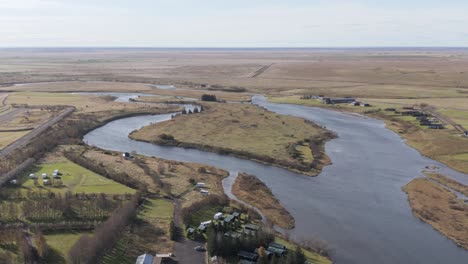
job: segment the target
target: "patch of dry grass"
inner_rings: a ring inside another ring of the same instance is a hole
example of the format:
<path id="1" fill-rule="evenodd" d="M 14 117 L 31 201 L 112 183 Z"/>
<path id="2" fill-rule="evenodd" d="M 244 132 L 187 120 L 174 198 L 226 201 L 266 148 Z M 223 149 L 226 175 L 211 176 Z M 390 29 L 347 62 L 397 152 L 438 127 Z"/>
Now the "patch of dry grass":
<path id="1" fill-rule="evenodd" d="M 236 179 L 232 188 L 232 192 L 239 199 L 258 208 L 270 222 L 283 228 L 288 229 L 294 228 L 295 222 L 294 218 L 290 214 L 281 204 L 268 187 L 261 181 L 257 177 L 243 173 L 240 173 Z"/>
<path id="2" fill-rule="evenodd" d="M 419 178 L 412 181 L 404 187 L 404 191 L 407 193 L 409 202 L 414 214 L 423 221 L 429 224 L 463 248 L 468 249 L 468 206 L 461 200 L 457 199 L 456 195 L 443 187 L 426 179 Z"/>
<path id="3" fill-rule="evenodd" d="M 291 155 L 290 146 L 307 139 L 321 139 L 322 143 L 326 139 L 330 137 L 326 130 L 300 118 L 275 114 L 253 105 L 241 104 L 204 103 L 205 109 L 202 113 L 189 115 L 181 115 L 171 120 L 145 127 L 138 131 L 131 134 L 132 138 L 161 144 L 170 143 L 161 141 L 160 135 L 165 134 L 173 136 L 176 142 L 181 143 L 183 148 L 185 143 L 193 147 L 201 148 L 211 151 L 222 152 L 275 164 L 280 166 L 284 164 L 290 164 L 293 169 L 295 165 L 308 168 L 300 171 L 311 174 L 317 173 L 310 169 L 311 164 L 305 164 L 297 157 Z"/>

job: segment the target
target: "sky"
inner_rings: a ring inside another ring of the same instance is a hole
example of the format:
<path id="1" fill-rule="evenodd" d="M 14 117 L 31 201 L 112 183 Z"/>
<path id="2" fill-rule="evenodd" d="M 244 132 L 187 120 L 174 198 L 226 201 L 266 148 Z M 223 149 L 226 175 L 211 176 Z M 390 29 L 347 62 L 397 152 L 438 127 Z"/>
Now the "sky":
<path id="1" fill-rule="evenodd" d="M 397 47 L 468 47 L 468 0 L 235 0 L 231 1 L 223 0 L 0 0 L 0 47 Z"/>

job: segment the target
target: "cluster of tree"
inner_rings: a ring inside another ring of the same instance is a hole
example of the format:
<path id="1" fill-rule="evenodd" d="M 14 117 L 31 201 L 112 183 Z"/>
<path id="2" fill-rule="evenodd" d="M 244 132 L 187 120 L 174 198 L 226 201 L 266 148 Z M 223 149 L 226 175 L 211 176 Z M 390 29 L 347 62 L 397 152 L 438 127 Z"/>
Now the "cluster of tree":
<path id="1" fill-rule="evenodd" d="M 24 217 L 33 222 L 39 222 L 58 221 L 79 219 L 80 220 L 102 220 L 108 217 L 114 209 L 118 207 L 122 201 L 110 199 L 104 194 L 100 195 L 94 199 L 79 199 L 81 198 L 68 192 L 63 196 L 59 193 L 48 199 L 43 199 L 27 200 L 22 203 L 22 209 Z"/>
<path id="2" fill-rule="evenodd" d="M 215 195 L 211 195 L 200 201 L 194 203 L 188 207 L 187 207 L 182 210 L 182 218 L 185 224 L 188 224 L 192 222 L 192 216 L 197 212 L 205 208 L 217 206 L 224 206 L 228 205 L 229 201 L 228 199 L 225 195 L 221 196 Z"/>
<path id="3" fill-rule="evenodd" d="M 295 250 L 296 251 L 289 252 L 285 255 L 280 257 L 276 255 L 273 255 L 273 256 L 269 258 L 265 253 L 265 251 L 264 247 L 260 247 L 258 251 L 259 253 L 259 258 L 257 262 L 257 263 L 262 264 L 302 264 L 306 263 L 307 259 L 304 254 L 301 248 L 297 246 Z"/>
<path id="4" fill-rule="evenodd" d="M 295 251 L 289 252 L 283 256 L 278 256 L 275 254 L 269 258 L 265 251 L 269 244 L 274 241 L 275 238 L 273 232 L 267 229 L 260 228 L 254 235 L 250 235 L 242 234 L 239 238 L 235 238 L 225 235 L 226 231 L 225 227 L 221 225 L 211 225 L 207 232 L 207 247 L 208 253 L 212 256 L 217 256 L 226 259 L 235 260 L 239 251 L 255 252 L 256 248 L 259 256 L 257 263 L 268 264 L 301 264 L 305 263 L 307 259 L 299 246 L 296 247 Z"/>
<path id="5" fill-rule="evenodd" d="M 143 192 L 147 192 L 147 188 L 145 184 L 128 176 L 125 172 L 119 172 L 114 170 L 110 167 L 106 167 L 99 163 L 95 163 L 97 161 L 88 159 L 82 156 L 78 153 L 74 151 L 65 151 L 64 156 L 71 161 L 83 167 L 103 176 L 125 185 L 126 185 L 132 188 L 137 189 Z"/>
<path id="6" fill-rule="evenodd" d="M 201 96 L 201 100 L 204 101 L 209 101 L 216 102 L 217 100 L 216 95 L 212 94 L 204 94 Z"/>
<path id="7" fill-rule="evenodd" d="M 34 234 L 30 234 L 25 232 L 18 228 L 19 229 L 0 229 L 0 246 L 7 248 L 17 248 L 17 256 L 15 261 L 15 257 L 11 254 L 5 254 L 4 258 L 5 257 L 9 257 L 9 259 L 5 259 L 14 263 L 24 263 L 26 264 L 42 262 L 47 258 L 49 251 L 49 247 L 43 234 L 40 229 L 36 229 Z M 0 262 L 3 263 L 2 257 L 0 254 Z"/>
<path id="8" fill-rule="evenodd" d="M 255 249 L 261 246 L 266 246 L 270 243 L 274 241 L 274 237 L 273 233 L 269 230 L 262 229 L 262 228 L 257 231 L 255 235 L 249 235 L 243 234 L 238 238 L 234 238 L 230 236 L 226 236 L 225 233 L 227 230 L 221 225 L 212 225 L 208 228 L 207 235 L 207 247 L 208 253 L 212 256 L 217 256 L 225 258 L 230 258 L 237 255 L 238 252 L 242 250 L 249 252 L 254 252 Z"/>
<path id="9" fill-rule="evenodd" d="M 106 221 L 96 228 L 93 236 L 85 235 L 81 236 L 77 242 L 73 246 L 69 252 L 68 256 L 71 263 L 76 264 L 88 264 L 99 263 L 99 259 L 111 248 L 118 239 L 122 231 L 135 215 L 138 207 L 139 200 L 139 196 L 135 196 L 132 200 L 113 212 L 111 216 Z"/>
<path id="10" fill-rule="evenodd" d="M 15 222 L 17 219 L 19 215 L 18 203 L 8 202 L 3 202 L 5 203 L 0 203 L 0 222 Z"/>

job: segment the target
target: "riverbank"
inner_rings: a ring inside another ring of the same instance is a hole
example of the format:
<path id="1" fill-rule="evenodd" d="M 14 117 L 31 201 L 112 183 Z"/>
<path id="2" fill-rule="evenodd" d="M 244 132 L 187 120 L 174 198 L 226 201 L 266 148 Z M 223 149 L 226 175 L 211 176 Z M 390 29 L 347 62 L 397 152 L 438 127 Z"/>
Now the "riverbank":
<path id="1" fill-rule="evenodd" d="M 457 198 L 456 194 L 436 183 L 427 179 L 421 178 L 416 178 L 409 183 L 402 189 L 407 193 L 409 202 L 411 206 L 414 215 L 423 221 L 429 224 L 435 229 L 453 241 L 459 246 L 468 250 L 468 207 L 463 200 Z"/>
<path id="2" fill-rule="evenodd" d="M 285 229 L 292 229 L 295 225 L 295 221 L 289 212 L 285 209 L 267 186 L 255 176 L 244 173 L 240 173 L 237 177 L 233 185 L 232 192 L 236 197 L 242 201 L 252 205 L 259 209 L 262 214 L 266 216 L 267 220 L 273 224 Z"/>
<path id="3" fill-rule="evenodd" d="M 137 140 L 163 145 L 198 149 L 252 160 L 280 167 L 311 176 L 315 176 L 321 171 L 322 167 L 330 162 L 324 151 L 324 143 L 335 136 L 332 133 L 304 119 L 276 114 L 256 106 L 244 104 L 203 103 L 204 112 L 188 115 L 179 115 L 171 120 L 147 126 L 130 134 L 130 138 Z"/>
<path id="4" fill-rule="evenodd" d="M 459 131 L 449 125 L 444 129 L 440 130 L 434 129 L 430 129 L 420 126 L 418 121 L 415 117 L 398 115 L 391 111 L 383 111 L 387 108 L 394 108 L 398 111 L 404 111 L 403 107 L 405 106 L 404 102 L 400 104 L 396 104 L 378 101 L 370 107 L 356 107 L 345 104 L 335 105 L 324 104 L 314 99 L 302 99 L 298 96 L 290 96 L 286 97 L 279 97 L 269 98 L 269 101 L 276 103 L 293 104 L 308 106 L 325 108 L 343 112 L 356 113 L 378 119 L 384 121 L 389 129 L 399 134 L 406 142 L 410 146 L 419 151 L 422 155 L 438 161 L 456 170 L 464 173 L 468 173 L 468 138 L 461 135 Z"/>

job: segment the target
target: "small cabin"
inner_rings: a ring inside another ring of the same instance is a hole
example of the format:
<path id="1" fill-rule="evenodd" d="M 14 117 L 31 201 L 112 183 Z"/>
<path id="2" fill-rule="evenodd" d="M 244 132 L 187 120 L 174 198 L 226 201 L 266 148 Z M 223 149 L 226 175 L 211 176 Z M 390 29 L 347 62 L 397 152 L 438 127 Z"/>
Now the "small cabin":
<path id="1" fill-rule="evenodd" d="M 199 188 L 205 188 L 206 186 L 207 185 L 203 182 L 198 182 L 197 184 L 196 182 L 196 187 Z"/>
<path id="2" fill-rule="evenodd" d="M 202 189 L 201 191 L 200 189 L 200 193 L 204 195 L 209 195 L 209 191 L 207 190 Z"/>
<path id="3" fill-rule="evenodd" d="M 50 184 L 49 180 L 45 179 L 47 180 L 43 180 L 43 184 L 46 185 L 50 185 Z"/>
<path id="4" fill-rule="evenodd" d="M 242 259 L 254 262 L 256 262 L 258 258 L 258 256 L 257 254 L 245 251 L 241 251 L 238 253 L 238 257 Z"/>
<path id="5" fill-rule="evenodd" d="M 29 174 L 29 178 L 31 179 L 35 179 L 36 177 L 37 176 L 33 173 L 31 174 Z"/>
<path id="6" fill-rule="evenodd" d="M 286 255 L 286 250 L 270 246 L 267 249 L 267 251 L 274 253 L 276 256 L 280 257 L 284 255 L 285 253 Z"/>
<path id="7" fill-rule="evenodd" d="M 219 212 L 214 215 L 214 219 L 217 220 L 221 219 L 223 215 L 223 213 Z"/>
<path id="8" fill-rule="evenodd" d="M 55 172 L 52 174 L 53 178 L 58 178 L 61 176 L 57 173 Z"/>
<path id="9" fill-rule="evenodd" d="M 44 179 L 47 179 L 48 177 L 47 173 L 42 173 L 41 177 Z"/>
<path id="10" fill-rule="evenodd" d="M 12 179 L 10 182 L 10 184 L 14 185 L 18 185 L 16 184 L 18 183 L 16 179 Z"/>
<path id="11" fill-rule="evenodd" d="M 122 154 L 123 158 L 127 158 L 125 159 L 130 158 L 131 158 L 131 154 L 129 152 L 125 152 Z"/>
<path id="12" fill-rule="evenodd" d="M 272 241 L 269 245 L 269 247 L 277 248 L 280 249 L 285 250 L 287 249 L 286 246 L 285 246 L 282 244 L 277 243 L 273 242 Z"/>

